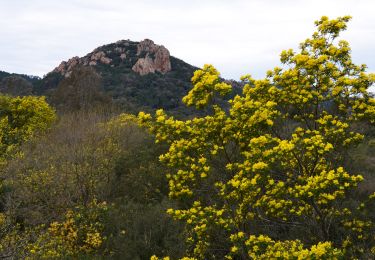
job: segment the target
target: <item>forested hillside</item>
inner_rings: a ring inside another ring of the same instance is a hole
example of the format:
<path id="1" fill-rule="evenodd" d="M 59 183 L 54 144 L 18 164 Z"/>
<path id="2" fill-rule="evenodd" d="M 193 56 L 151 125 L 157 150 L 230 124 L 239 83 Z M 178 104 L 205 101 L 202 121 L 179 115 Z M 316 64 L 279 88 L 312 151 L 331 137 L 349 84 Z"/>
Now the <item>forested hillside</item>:
<path id="1" fill-rule="evenodd" d="M 340 33 L 347 28 L 350 16 L 330 20 L 326 16 L 315 22 L 316 30 L 311 37 L 302 42 L 298 50 L 284 50 L 280 56 L 280 66 L 268 71 L 265 79 L 255 80 L 249 75 L 243 77 L 240 83 L 222 79 L 219 72 L 210 64 L 199 69 L 171 56 L 165 47 L 146 40 L 141 42 L 121 41 L 100 47 L 83 57 L 75 57 L 61 64 L 43 78 L 0 72 L 0 258 L 9 259 L 300 259 L 372 259 L 375 254 L 375 97 L 368 89 L 375 84 L 375 75 L 366 71 L 366 66 L 353 64 L 349 43 L 340 39 Z"/>

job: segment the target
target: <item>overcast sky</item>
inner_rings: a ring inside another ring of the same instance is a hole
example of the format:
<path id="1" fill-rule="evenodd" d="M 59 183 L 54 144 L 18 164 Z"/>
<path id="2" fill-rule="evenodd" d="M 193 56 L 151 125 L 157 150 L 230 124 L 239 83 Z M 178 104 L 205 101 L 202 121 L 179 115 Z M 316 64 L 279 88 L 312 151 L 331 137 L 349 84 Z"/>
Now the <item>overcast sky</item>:
<path id="1" fill-rule="evenodd" d="M 342 38 L 349 41 L 352 48 L 352 55 L 355 62 L 368 64 L 370 72 L 375 72 L 375 0 L 225 0 L 191 0 L 187 1 L 171 0 L 41 0 L 0 0 L 0 70 L 42 76 L 58 65 L 62 60 L 66 60 L 74 56 L 83 56 L 99 46 L 122 39 L 137 41 L 148 38 L 167 47 L 172 55 L 198 67 L 206 63 L 210 63 L 217 67 L 225 78 L 237 79 L 244 74 L 250 74 L 257 78 L 264 77 L 265 71 L 279 64 L 279 54 L 283 49 L 297 48 L 298 44 L 312 34 L 314 30 L 313 22 L 324 15 L 334 18 L 338 16 L 349 15 L 354 16 L 346 32 L 342 34 Z"/>

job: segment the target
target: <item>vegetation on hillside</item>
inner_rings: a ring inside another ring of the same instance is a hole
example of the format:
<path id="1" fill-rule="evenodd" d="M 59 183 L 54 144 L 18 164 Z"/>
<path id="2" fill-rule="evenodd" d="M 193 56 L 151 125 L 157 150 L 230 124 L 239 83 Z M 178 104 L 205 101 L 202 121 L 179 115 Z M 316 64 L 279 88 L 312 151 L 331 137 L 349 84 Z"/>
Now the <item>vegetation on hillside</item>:
<path id="1" fill-rule="evenodd" d="M 41 79 L 38 77 L 19 74 L 11 74 L 6 72 L 0 71 L 0 93 L 7 94 L 14 96 L 22 96 L 31 95 L 33 91 L 33 85 L 36 85 Z"/>
<path id="2" fill-rule="evenodd" d="M 172 70 L 164 75 L 158 73 L 141 76 L 129 70 L 131 61 L 114 60 L 114 68 L 101 63 L 97 67 L 79 66 L 66 78 L 54 72 L 33 83 L 32 93 L 49 97 L 28 96 L 29 80 L 0 72 L 0 81 L 8 84 L 0 90 L 10 95 L 0 95 L 0 258 L 9 259 L 155 259 L 308 259 L 372 259 L 375 254 L 375 184 L 375 124 L 375 99 L 367 90 L 375 83 L 375 75 L 366 73 L 366 65 L 356 65 L 352 62 L 348 43 L 337 38 L 351 18 L 342 16 L 333 21 L 323 16 L 316 24 L 317 30 L 310 39 L 305 40 L 298 51 L 288 50 L 281 53 L 281 66 L 269 71 L 265 79 L 255 80 L 248 75 L 242 78 L 244 87 L 233 86 L 222 80 L 218 71 L 210 64 L 195 72 L 191 84 L 187 82 L 193 74 L 194 68 L 171 56 Z M 122 42 L 99 48 L 111 50 Z M 137 51 L 133 46 L 127 55 Z"/>

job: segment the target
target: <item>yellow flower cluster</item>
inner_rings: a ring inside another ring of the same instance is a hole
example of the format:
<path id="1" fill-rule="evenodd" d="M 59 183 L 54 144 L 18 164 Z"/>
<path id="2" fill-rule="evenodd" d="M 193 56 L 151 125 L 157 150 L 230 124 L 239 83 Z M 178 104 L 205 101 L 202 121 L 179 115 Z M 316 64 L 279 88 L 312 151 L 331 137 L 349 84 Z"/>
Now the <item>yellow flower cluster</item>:
<path id="1" fill-rule="evenodd" d="M 363 180 L 362 176 L 348 173 L 341 165 L 346 151 L 363 139 L 363 135 L 353 131 L 352 124 L 357 120 L 366 120 L 373 123 L 375 119 L 375 102 L 366 91 L 375 81 L 373 74 L 365 74 L 365 66 L 357 66 L 351 62 L 349 44 L 344 41 L 334 41 L 340 31 L 344 30 L 349 17 L 342 17 L 332 21 L 324 17 L 316 23 L 318 31 L 300 45 L 300 53 L 290 50 L 282 52 L 281 61 L 285 66 L 268 71 L 266 79 L 256 80 L 247 75 L 241 79 L 246 83 L 241 94 L 228 101 L 227 108 L 208 104 L 215 94 L 226 94 L 231 90 L 230 86 L 220 82 L 219 72 L 211 64 L 196 72 L 192 80 L 194 87 L 183 100 L 187 105 L 199 108 L 210 106 L 208 115 L 183 121 L 174 119 L 162 110 L 157 111 L 155 117 L 144 113 L 138 115 L 139 122 L 154 134 L 157 142 L 166 142 L 169 146 L 169 151 L 160 156 L 160 160 L 173 169 L 167 175 L 171 197 L 183 200 L 183 208 L 167 210 L 174 218 L 185 222 L 191 248 L 188 254 L 203 259 L 216 250 L 212 234 L 224 234 L 226 242 L 231 241 L 225 249 L 228 253 L 227 258 L 246 257 L 257 259 L 291 258 L 296 259 L 336 259 L 346 252 L 334 248 L 329 240 L 333 222 L 336 229 L 348 230 L 352 228 L 343 219 L 350 221 L 354 219 L 352 212 L 342 206 L 347 194 Z M 296 227 L 301 230 L 300 240 L 279 240 L 271 238 L 269 227 Z M 306 238 L 303 233 L 318 230 L 311 238 Z M 311 247 L 306 249 L 302 241 L 309 240 Z"/>
<path id="2" fill-rule="evenodd" d="M 2 112 L 0 115 L 0 166 L 2 163 L 3 157 L 10 154 L 23 142 L 33 137 L 36 133 L 46 131 L 56 118 L 55 110 L 49 106 L 44 97 L 24 96 L 26 97 L 11 97 L 0 94 L 0 108 Z"/>
<path id="3" fill-rule="evenodd" d="M 81 208 L 79 212 L 70 210 L 66 213 L 64 221 L 60 222 L 52 222 L 46 231 L 40 235 L 35 243 L 29 245 L 30 258 L 33 259 L 41 258 L 45 259 L 77 256 L 79 254 L 84 254 L 89 255 L 94 253 L 99 250 L 105 238 L 102 234 L 103 225 L 100 221 L 100 212 L 106 210 L 106 203 L 98 203 L 94 201 L 88 206 L 89 210 Z"/>
<path id="4" fill-rule="evenodd" d="M 231 91 L 232 87 L 228 84 L 220 81 L 220 75 L 218 71 L 214 67 L 210 65 L 205 65 L 202 70 L 197 70 L 192 78 L 193 88 L 188 94 L 188 95 L 183 98 L 183 102 L 188 106 L 194 106 L 197 108 L 201 108 L 207 105 L 212 98 L 213 98 L 215 93 L 219 93 L 221 95 L 225 95 Z"/>
<path id="5" fill-rule="evenodd" d="M 231 248 L 232 255 L 227 258 L 230 259 L 235 259 L 234 257 L 241 251 L 245 251 L 251 259 L 323 259 L 341 259 L 343 256 L 343 252 L 334 248 L 330 242 L 325 242 L 314 245 L 309 249 L 304 249 L 302 244 L 299 240 L 287 241 L 273 241 L 270 237 L 262 235 L 256 236 L 251 234 L 248 238 L 242 233 L 240 232 L 231 236 L 231 241 L 236 245 Z"/>

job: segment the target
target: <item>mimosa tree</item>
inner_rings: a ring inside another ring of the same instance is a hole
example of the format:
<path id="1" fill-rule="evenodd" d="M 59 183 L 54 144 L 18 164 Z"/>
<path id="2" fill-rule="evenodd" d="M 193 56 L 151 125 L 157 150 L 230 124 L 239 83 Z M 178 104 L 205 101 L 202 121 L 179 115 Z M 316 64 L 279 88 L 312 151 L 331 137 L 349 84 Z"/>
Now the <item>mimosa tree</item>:
<path id="1" fill-rule="evenodd" d="M 192 79 L 194 87 L 183 100 L 189 106 L 199 108 L 211 106 L 212 114 L 183 121 L 174 119 L 161 110 L 157 111 L 155 117 L 144 113 L 139 113 L 139 120 L 155 134 L 157 142 L 167 142 L 170 150 L 159 158 L 172 169 L 166 176 L 169 180 L 170 196 L 180 201 L 180 207 L 168 211 L 174 218 L 185 222 L 189 248 L 187 256 L 202 259 L 268 259 L 273 258 L 312 259 L 350 257 L 375 253 L 373 223 L 359 210 L 364 207 L 360 202 L 348 205 L 350 194 L 364 178 L 356 172 L 348 172 L 346 168 L 349 150 L 362 141 L 365 135 L 353 126 L 361 122 L 374 125 L 375 121 L 375 100 L 368 91 L 375 80 L 375 75 L 366 73 L 366 65 L 355 65 L 351 58 L 349 44 L 345 41 L 337 39 L 341 31 L 345 30 L 350 17 L 346 16 L 333 20 L 323 17 L 316 22 L 317 30 L 310 38 L 301 43 L 299 51 L 288 50 L 281 53 L 281 66 L 269 71 L 265 79 L 256 80 L 247 75 L 242 78 L 246 83 L 241 94 L 228 101 L 228 107 L 221 107 L 211 102 L 214 96 L 228 94 L 231 90 L 231 85 L 221 82 L 219 72 L 211 65 L 205 65 L 203 69 L 196 71 Z"/>

